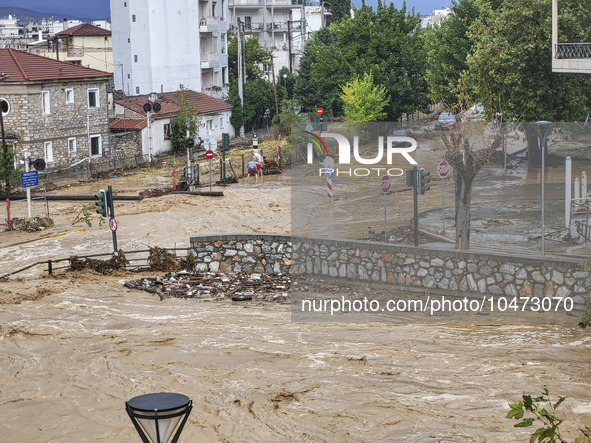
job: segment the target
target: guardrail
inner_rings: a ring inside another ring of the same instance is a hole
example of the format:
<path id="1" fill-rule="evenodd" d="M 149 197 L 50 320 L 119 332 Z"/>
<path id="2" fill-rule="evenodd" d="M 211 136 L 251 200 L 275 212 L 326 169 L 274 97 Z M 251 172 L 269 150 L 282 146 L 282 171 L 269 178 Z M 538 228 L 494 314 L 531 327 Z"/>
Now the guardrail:
<path id="1" fill-rule="evenodd" d="M 70 257 L 67 258 L 53 259 L 35 262 L 24 267 L 6 274 L 0 276 L 0 280 L 7 278 L 38 266 L 45 266 L 49 276 L 52 275 L 54 271 L 59 270 L 70 269 Z M 150 251 L 148 248 L 147 250 L 124 251 L 126 259 L 129 264 L 125 269 L 138 271 L 145 267 L 149 270 L 147 259 Z M 112 257 L 113 253 L 102 253 L 75 257 L 82 259 L 102 257 Z M 167 252 L 174 251 L 184 251 L 186 252 L 185 256 L 188 255 L 191 248 L 164 248 Z M 145 254 L 145 256 L 139 257 L 132 257 L 136 254 Z M 61 264 L 67 261 L 67 264 L 63 265 Z"/>

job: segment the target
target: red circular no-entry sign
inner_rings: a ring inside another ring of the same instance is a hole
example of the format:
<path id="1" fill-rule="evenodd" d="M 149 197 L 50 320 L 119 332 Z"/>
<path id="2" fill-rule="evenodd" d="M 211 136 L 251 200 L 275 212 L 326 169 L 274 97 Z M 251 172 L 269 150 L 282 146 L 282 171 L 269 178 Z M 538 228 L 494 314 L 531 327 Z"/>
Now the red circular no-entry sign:
<path id="1" fill-rule="evenodd" d="M 391 183 L 390 177 L 387 175 L 386 175 L 381 178 L 381 182 L 380 183 L 381 189 L 384 194 L 388 193 L 390 191 Z"/>
<path id="2" fill-rule="evenodd" d="M 207 159 L 212 159 L 214 156 L 214 152 L 211 150 L 207 150 L 205 154 L 205 155 Z"/>
<path id="3" fill-rule="evenodd" d="M 109 221 L 109 226 L 112 232 L 116 232 L 117 228 L 117 223 L 115 219 L 116 218 L 110 218 Z"/>
<path id="4" fill-rule="evenodd" d="M 443 178 L 447 177 L 450 171 L 450 167 L 448 163 L 446 161 L 442 161 L 438 164 L 437 168 L 437 172 L 440 177 Z"/>
<path id="5" fill-rule="evenodd" d="M 316 112 L 318 115 L 322 115 L 324 111 L 322 107 L 318 107 L 316 110 Z"/>

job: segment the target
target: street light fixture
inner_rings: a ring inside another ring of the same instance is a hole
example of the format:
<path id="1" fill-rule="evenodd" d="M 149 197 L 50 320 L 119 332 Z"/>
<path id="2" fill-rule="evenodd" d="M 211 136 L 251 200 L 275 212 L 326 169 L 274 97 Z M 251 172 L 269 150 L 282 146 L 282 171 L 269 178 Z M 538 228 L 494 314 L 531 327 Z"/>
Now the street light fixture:
<path id="1" fill-rule="evenodd" d="M 541 152 L 541 256 L 544 257 L 545 255 L 545 155 L 547 135 L 550 127 L 553 123 L 549 121 L 537 121 L 536 124 L 540 131 L 540 136 L 541 140 L 540 144 Z"/>
<path id="2" fill-rule="evenodd" d="M 285 72 L 282 76 L 283 78 L 284 88 L 286 88 L 286 83 L 287 75 Z"/>
<path id="3" fill-rule="evenodd" d="M 126 404 L 126 410 L 141 438 L 143 443 L 177 443 L 192 408 L 192 400 L 185 395 L 174 393 L 154 393 L 139 396 L 131 399 Z"/>

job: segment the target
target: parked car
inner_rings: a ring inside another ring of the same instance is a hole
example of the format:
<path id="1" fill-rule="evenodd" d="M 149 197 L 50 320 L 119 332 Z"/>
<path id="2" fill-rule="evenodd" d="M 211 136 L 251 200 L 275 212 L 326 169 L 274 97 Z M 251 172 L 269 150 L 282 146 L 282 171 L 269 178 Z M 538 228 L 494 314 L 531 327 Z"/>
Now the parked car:
<path id="1" fill-rule="evenodd" d="M 448 129 L 454 127 L 457 122 L 457 117 L 453 114 L 449 112 L 445 111 L 440 113 L 440 115 L 438 119 L 435 124 L 435 129 Z"/>
<path id="2" fill-rule="evenodd" d="M 409 137 L 414 138 L 414 134 L 412 130 L 407 128 L 402 128 L 404 129 L 395 129 L 391 130 L 388 134 L 388 136 L 403 137 Z M 407 147 L 411 145 L 407 142 L 393 142 L 392 146 L 395 147 Z"/>

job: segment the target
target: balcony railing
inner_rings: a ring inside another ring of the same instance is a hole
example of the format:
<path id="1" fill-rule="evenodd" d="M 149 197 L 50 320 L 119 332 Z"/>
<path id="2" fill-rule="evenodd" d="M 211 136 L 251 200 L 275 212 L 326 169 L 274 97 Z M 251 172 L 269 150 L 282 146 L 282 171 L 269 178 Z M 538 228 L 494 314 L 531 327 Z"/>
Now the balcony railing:
<path id="1" fill-rule="evenodd" d="M 242 6 L 261 6 L 266 4 L 267 7 L 284 6 L 303 6 L 308 3 L 304 0 L 267 0 L 265 3 L 265 0 L 229 0 L 229 7 Z"/>
<path id="2" fill-rule="evenodd" d="M 591 58 L 591 43 L 560 43 L 556 45 L 556 59 L 578 59 Z"/>

